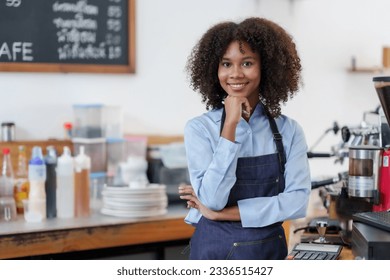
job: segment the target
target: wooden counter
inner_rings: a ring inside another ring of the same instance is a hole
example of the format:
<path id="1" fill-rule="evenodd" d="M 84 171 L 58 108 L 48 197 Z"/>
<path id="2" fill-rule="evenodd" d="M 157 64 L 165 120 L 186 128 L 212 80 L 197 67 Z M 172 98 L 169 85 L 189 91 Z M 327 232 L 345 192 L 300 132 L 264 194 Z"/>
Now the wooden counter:
<path id="1" fill-rule="evenodd" d="M 60 219 L 58 218 L 48 220 L 38 223 L 28 223 L 24 221 L 23 216 L 19 215 L 17 221 L 5 222 L 0 222 L 0 259 L 8 259 L 30 257 L 51 254 L 78 252 L 99 249 L 156 243 L 161 243 L 180 240 L 189 240 L 193 233 L 194 228 L 184 223 L 184 220 L 187 210 L 182 204 L 168 207 L 168 213 L 162 216 L 139 219 L 134 219 L 114 217 L 103 215 L 94 210 L 89 218 Z M 350 260 L 354 258 L 350 248 L 344 247 L 339 258 L 341 260 Z M 288 235 L 289 229 L 289 223 L 285 223 L 287 226 L 286 230 Z"/>
<path id="2" fill-rule="evenodd" d="M 7 259 L 70 252 L 134 245 L 189 239 L 192 235 L 193 231 L 193 227 L 184 223 L 184 218 L 188 210 L 182 204 L 177 206 L 169 207 L 166 215 L 155 217 L 139 219 L 132 219 L 107 216 L 95 211 L 87 218 L 61 219 L 57 218 L 48 220 L 38 223 L 28 223 L 24 221 L 23 216 L 18 216 L 17 220 L 9 222 L 0 222 L 0 259 Z"/>

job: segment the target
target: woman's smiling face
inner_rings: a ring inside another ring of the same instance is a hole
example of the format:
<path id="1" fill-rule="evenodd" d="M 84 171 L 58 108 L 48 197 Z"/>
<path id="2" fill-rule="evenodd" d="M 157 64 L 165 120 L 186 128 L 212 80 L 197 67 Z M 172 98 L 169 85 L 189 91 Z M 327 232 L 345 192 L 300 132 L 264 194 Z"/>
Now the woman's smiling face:
<path id="1" fill-rule="evenodd" d="M 253 52 L 248 44 L 244 42 L 240 43 L 239 41 L 232 41 L 229 45 L 219 64 L 218 71 L 218 75 L 219 81 L 222 87 L 228 95 L 235 96 L 245 97 L 249 100 L 251 104 L 257 104 L 259 97 L 259 90 L 261 77 L 260 62 L 260 58 L 258 54 Z"/>

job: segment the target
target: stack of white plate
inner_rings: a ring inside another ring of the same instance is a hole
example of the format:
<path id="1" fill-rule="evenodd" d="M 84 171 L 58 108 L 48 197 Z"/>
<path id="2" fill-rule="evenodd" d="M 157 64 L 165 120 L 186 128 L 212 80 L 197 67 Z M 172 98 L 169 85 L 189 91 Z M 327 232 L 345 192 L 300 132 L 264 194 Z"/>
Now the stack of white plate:
<path id="1" fill-rule="evenodd" d="M 162 184 L 149 184 L 146 186 L 141 188 L 127 187 L 105 186 L 102 191 L 102 196 L 103 204 L 100 212 L 103 214 L 120 217 L 139 218 L 163 215 L 167 213 L 168 200 L 166 192 L 166 186 Z"/>

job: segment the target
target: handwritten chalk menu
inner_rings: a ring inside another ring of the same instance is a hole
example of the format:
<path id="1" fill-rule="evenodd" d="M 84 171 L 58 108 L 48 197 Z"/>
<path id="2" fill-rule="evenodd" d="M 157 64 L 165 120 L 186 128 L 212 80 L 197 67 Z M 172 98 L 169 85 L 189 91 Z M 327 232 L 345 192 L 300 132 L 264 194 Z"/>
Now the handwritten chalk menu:
<path id="1" fill-rule="evenodd" d="M 135 17 L 135 0 L 0 0 L 0 71 L 55 72 L 90 72 L 113 73 L 134 73 L 135 69 Z"/>

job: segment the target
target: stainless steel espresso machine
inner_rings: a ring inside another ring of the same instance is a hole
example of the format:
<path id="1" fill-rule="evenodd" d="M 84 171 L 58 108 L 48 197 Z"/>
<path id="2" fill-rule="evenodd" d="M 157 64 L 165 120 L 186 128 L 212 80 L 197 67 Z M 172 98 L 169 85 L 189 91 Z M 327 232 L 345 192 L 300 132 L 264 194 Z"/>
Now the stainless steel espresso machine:
<path id="1" fill-rule="evenodd" d="M 338 175 L 338 177 L 328 181 L 324 180 L 326 192 L 325 202 L 329 215 L 328 220 L 338 221 L 340 228 L 339 234 L 344 245 L 349 245 L 350 243 L 352 232 L 353 215 L 360 212 L 381 211 L 390 209 L 390 130 L 389 126 L 390 120 L 390 77 L 374 77 L 375 88 L 380 101 L 381 106 L 373 112 L 364 113 L 363 121 L 359 127 L 344 127 L 340 129 L 342 138 L 341 143 L 336 146 L 332 147 L 332 156 L 336 157 L 336 161 L 342 162 L 348 159 L 348 171 Z M 366 119 L 368 113 L 376 119 L 374 122 L 369 123 Z M 315 182 L 317 187 L 322 185 Z"/>
<path id="2" fill-rule="evenodd" d="M 349 197 L 368 198 L 372 207 L 372 211 L 383 211 L 390 210 L 390 164 L 389 160 L 390 156 L 390 130 L 389 126 L 390 114 L 390 77 L 373 77 L 376 92 L 382 106 L 378 110 L 377 126 L 376 129 L 377 133 L 372 133 L 371 141 L 357 145 L 353 145 L 349 147 L 348 193 Z M 369 130 L 373 131 L 375 127 L 373 127 Z"/>
<path id="3" fill-rule="evenodd" d="M 366 212 L 377 212 L 390 210 L 390 130 L 389 126 L 390 120 L 390 77 L 373 77 L 376 92 L 381 104 L 377 111 L 377 126 L 367 127 L 366 132 L 362 134 L 360 138 L 365 139 L 357 145 L 349 145 L 348 150 L 349 166 L 348 175 L 344 182 L 344 186 L 337 199 L 336 206 L 336 212 L 339 219 L 345 223 L 345 235 L 349 240 L 352 230 L 352 215 L 357 213 Z"/>

